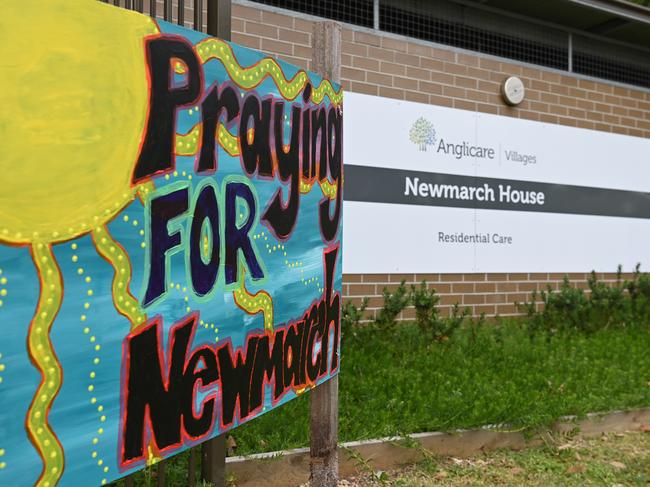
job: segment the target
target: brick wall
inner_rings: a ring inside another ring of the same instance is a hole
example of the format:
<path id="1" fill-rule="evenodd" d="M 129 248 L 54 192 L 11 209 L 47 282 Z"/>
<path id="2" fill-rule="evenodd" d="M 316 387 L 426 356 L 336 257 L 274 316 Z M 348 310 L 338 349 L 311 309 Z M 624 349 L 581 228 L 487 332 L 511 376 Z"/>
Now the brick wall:
<path id="1" fill-rule="evenodd" d="M 378 34 L 344 25 L 342 51 L 342 82 L 344 90 L 462 109 L 650 138 L 650 92 L 580 78 L 541 68 L 535 68 L 436 46 L 395 36 Z M 394 289 L 403 280 L 410 285 L 425 281 L 440 294 L 443 312 L 448 312 L 454 303 L 469 307 L 474 314 L 511 315 L 517 312 L 515 303 L 530 299 L 532 291 L 558 287 L 564 277 L 563 273 L 513 273 L 481 274 L 370 274 L 344 276 L 344 296 L 358 305 L 365 296 L 369 298 L 368 316 L 373 317 L 383 304 L 381 295 L 384 288 Z M 313 21 L 291 14 L 240 1 L 233 4 L 232 39 L 236 43 L 271 54 L 306 69 L 311 67 Z M 519 75 L 526 87 L 526 100 L 516 108 L 505 106 L 500 97 L 500 83 L 509 75 Z M 586 288 L 587 274 L 578 273 L 567 276 L 577 285 Z M 185 14 L 186 26 L 191 27 L 192 13 L 189 7 Z M 599 274 L 600 279 L 614 281 L 615 274 Z M 402 312 L 402 319 L 413 318 L 413 309 Z"/>
<path id="2" fill-rule="evenodd" d="M 539 69 L 388 35 L 377 34 L 345 25 L 342 34 L 342 85 L 345 90 L 355 92 L 571 126 L 650 138 L 650 92 L 580 78 L 544 69 Z M 518 313 L 515 304 L 530 299 L 532 291 L 558 287 L 564 277 L 563 273 L 512 273 L 482 274 L 370 274 L 344 276 L 344 296 L 359 306 L 363 297 L 368 297 L 368 316 L 373 317 L 384 301 L 381 296 L 383 288 L 394 289 L 403 279 L 409 285 L 425 281 L 440 294 L 443 311 L 448 313 L 454 302 L 469 307 L 474 314 L 498 315 L 505 316 Z M 233 5 L 232 41 L 265 52 L 307 69 L 310 65 L 313 22 L 289 13 L 274 11 L 248 3 Z M 526 100 L 516 108 L 505 106 L 500 95 L 500 83 L 509 75 L 518 75 L 526 86 Z M 568 275 L 572 283 L 585 288 L 588 275 L 580 273 Z M 615 273 L 599 274 L 600 279 L 614 281 Z M 402 319 L 413 318 L 413 309 L 402 312 Z"/>
<path id="3" fill-rule="evenodd" d="M 367 319 L 373 319 L 383 304 L 382 292 L 384 288 L 394 291 L 401 282 L 405 281 L 407 285 L 418 285 L 424 281 L 429 289 L 435 289 L 440 298 L 440 307 L 443 315 L 448 315 L 453 305 L 457 303 L 470 309 L 475 316 L 484 313 L 488 316 L 506 316 L 518 314 L 516 304 L 531 300 L 531 292 L 545 290 L 549 287 L 554 290 L 558 289 L 566 274 L 560 273 L 473 273 L 471 274 L 348 274 L 343 276 L 343 290 L 345 298 L 360 307 L 363 298 L 368 298 Z M 587 288 L 588 273 L 569 273 L 567 276 L 571 283 L 583 289 Z M 613 273 L 597 273 L 598 280 L 614 283 L 617 276 Z M 414 309 L 410 308 L 401 313 L 400 319 L 414 319 Z M 631 280 L 632 273 L 625 273 L 620 277 Z"/>
<path id="4" fill-rule="evenodd" d="M 443 48 L 390 35 L 375 34 L 363 29 L 344 26 L 343 32 L 341 81 L 345 90 L 355 92 L 552 123 L 650 138 L 650 92 L 580 78 L 545 69 L 539 69 Z M 248 3 L 233 5 L 233 41 L 251 48 L 261 50 L 305 68 L 309 67 L 313 22 L 290 14 L 282 14 Z M 526 86 L 526 99 L 517 107 L 505 106 L 500 95 L 500 83 L 509 75 L 518 75 Z"/>

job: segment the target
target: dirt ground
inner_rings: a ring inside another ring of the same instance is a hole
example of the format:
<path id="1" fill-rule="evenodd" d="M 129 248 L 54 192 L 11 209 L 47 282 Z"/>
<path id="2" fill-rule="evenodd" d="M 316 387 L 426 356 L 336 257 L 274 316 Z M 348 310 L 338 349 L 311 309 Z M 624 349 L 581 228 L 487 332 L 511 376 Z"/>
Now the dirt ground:
<path id="1" fill-rule="evenodd" d="M 610 434 L 594 439 L 569 439 L 561 437 L 548 439 L 544 446 L 520 451 L 496 451 L 466 459 L 428 456 L 418 464 L 391 471 L 372 471 L 361 466 L 359 475 L 352 478 L 342 479 L 339 485 L 343 487 L 393 486 L 398 487 L 459 486 L 583 486 L 588 485 L 613 487 L 632 486 L 650 486 L 650 432 L 630 432 L 623 434 Z"/>

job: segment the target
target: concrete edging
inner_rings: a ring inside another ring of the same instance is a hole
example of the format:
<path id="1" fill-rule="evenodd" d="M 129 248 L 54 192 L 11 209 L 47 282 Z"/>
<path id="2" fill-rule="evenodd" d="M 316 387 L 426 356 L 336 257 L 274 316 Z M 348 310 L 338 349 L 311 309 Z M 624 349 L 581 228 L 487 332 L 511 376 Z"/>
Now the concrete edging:
<path id="1" fill-rule="evenodd" d="M 360 463 L 371 469 L 384 470 L 419 461 L 422 457 L 421 448 L 412 442 L 417 442 L 423 448 L 435 455 L 466 457 L 481 452 L 500 448 L 517 449 L 540 444 L 543 440 L 542 434 L 527 439 L 521 431 L 507 431 L 498 426 L 486 426 L 479 429 L 421 433 L 410 435 L 408 439 L 397 437 L 352 442 L 341 444 L 339 457 L 341 478 L 359 473 Z M 226 458 L 226 475 L 234 479 L 237 487 L 248 487 L 263 485 L 267 487 L 286 487 L 299 485 L 309 481 L 309 448 L 301 448 L 292 450 Z M 607 433 L 617 433 L 640 429 L 641 425 L 650 423 L 650 407 L 636 410 L 589 414 L 584 420 L 573 416 L 563 417 L 548 431 L 559 433 L 568 433 L 577 429 L 582 437 L 592 437 Z"/>

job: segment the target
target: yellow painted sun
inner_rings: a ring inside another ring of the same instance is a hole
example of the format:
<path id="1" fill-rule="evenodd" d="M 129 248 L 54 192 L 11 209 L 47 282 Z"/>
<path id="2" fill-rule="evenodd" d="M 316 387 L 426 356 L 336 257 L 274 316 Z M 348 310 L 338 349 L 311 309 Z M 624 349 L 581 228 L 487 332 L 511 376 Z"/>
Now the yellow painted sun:
<path id="1" fill-rule="evenodd" d="M 106 226 L 113 217 L 132 201 L 138 191 L 147 192 L 149 187 L 132 187 L 131 178 L 139 152 L 148 110 L 149 90 L 144 45 L 145 37 L 159 34 L 156 24 L 147 17 L 105 5 L 95 0 L 0 1 L 0 107 L 0 170 L 2 184 L 0 191 L 0 243 L 28 246 L 39 277 L 40 293 L 34 316 L 29 326 L 27 346 L 30 358 L 42 377 L 26 415 L 26 429 L 43 463 L 37 487 L 55 487 L 62 476 L 65 465 L 63 448 L 48 420 L 50 408 L 61 387 L 62 371 L 51 342 L 50 332 L 63 298 L 62 276 L 51 245 L 90 233 L 99 252 L 114 268 L 113 295 L 117 310 L 128 318 L 132 328 L 142 323 L 146 318 L 128 289 L 131 273 L 128 257 L 111 237 Z"/>
<path id="2" fill-rule="evenodd" d="M 3 66 L 0 82 L 0 125 L 2 190 L 0 194 L 0 240 L 12 244 L 49 243 L 70 239 L 85 233 L 98 224 L 106 223 L 132 199 L 131 174 L 138 155 L 147 115 L 148 87 L 143 42 L 146 36 L 159 33 L 155 23 L 147 17 L 111 7 L 94 0 L 31 0 L 27 2 L 3 1 L 0 10 L 0 62 Z"/>

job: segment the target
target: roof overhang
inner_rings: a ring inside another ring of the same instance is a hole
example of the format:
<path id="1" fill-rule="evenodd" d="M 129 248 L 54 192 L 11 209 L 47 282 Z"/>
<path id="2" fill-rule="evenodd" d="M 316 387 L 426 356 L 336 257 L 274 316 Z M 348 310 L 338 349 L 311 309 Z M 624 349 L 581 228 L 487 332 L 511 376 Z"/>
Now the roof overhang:
<path id="1" fill-rule="evenodd" d="M 537 1 L 507 0 L 471 0 L 467 3 L 491 8 L 560 26 L 571 30 L 583 32 L 645 48 L 650 48 L 650 8 L 621 0 L 541 0 Z"/>

